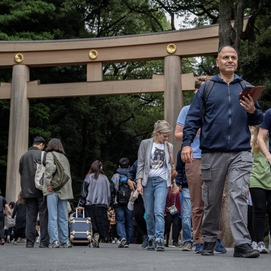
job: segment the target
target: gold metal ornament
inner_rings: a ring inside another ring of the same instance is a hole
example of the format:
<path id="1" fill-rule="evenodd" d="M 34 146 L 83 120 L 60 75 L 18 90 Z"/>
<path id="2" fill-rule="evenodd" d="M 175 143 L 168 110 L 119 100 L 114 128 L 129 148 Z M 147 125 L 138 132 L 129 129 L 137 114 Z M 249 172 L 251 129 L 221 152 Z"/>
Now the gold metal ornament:
<path id="1" fill-rule="evenodd" d="M 167 52 L 170 54 L 174 54 L 176 52 L 177 48 L 175 44 L 171 43 L 167 45 Z"/>
<path id="2" fill-rule="evenodd" d="M 23 54 L 19 53 L 17 53 L 14 57 L 14 61 L 17 63 L 21 63 L 24 59 L 24 58 Z"/>
<path id="3" fill-rule="evenodd" d="M 92 60 L 95 60 L 98 56 L 98 52 L 95 50 L 90 50 L 89 54 L 89 58 Z"/>

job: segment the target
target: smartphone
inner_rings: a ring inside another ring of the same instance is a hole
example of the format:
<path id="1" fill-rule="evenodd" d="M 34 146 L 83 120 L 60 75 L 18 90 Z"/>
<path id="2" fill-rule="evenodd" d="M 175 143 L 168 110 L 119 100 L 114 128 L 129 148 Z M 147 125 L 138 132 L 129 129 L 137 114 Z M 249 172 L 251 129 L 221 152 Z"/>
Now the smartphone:
<path id="1" fill-rule="evenodd" d="M 259 98 L 261 94 L 264 89 L 264 86 L 255 86 L 247 85 L 239 95 L 239 100 L 244 98 L 248 96 L 249 93 L 250 95 L 254 100 L 255 101 L 259 99 L 257 98 Z"/>
<path id="2" fill-rule="evenodd" d="M 254 86 L 247 85 L 239 95 L 239 99 L 243 99 L 244 95 L 245 96 L 247 97 L 247 96 L 253 87 Z"/>
<path id="3" fill-rule="evenodd" d="M 246 88 L 243 89 L 243 92 L 249 92 L 253 87 L 254 86 L 248 85 L 244 87 Z"/>

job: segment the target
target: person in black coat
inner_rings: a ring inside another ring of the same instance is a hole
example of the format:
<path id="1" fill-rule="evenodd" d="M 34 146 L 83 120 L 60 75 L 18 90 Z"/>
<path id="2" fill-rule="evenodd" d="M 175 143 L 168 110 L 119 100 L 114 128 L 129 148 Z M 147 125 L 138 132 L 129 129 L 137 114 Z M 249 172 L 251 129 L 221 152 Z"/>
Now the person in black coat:
<path id="1" fill-rule="evenodd" d="M 138 195 L 138 197 L 134 202 L 134 217 L 138 226 L 139 226 L 143 233 L 143 241 L 141 247 L 141 248 L 145 249 L 147 247 L 148 243 L 148 239 L 147 230 L 146 221 L 144 217 L 145 210 L 144 205 L 143 199 L 141 195 Z M 127 174 L 128 179 L 128 183 L 130 187 L 131 190 L 134 191 L 136 190 L 136 179 L 137 163 L 137 159 L 132 166 L 129 169 L 128 176 Z"/>
<path id="2" fill-rule="evenodd" d="M 14 244 L 17 244 L 17 241 L 18 237 L 23 238 L 25 238 L 26 219 L 26 206 L 25 201 L 22 197 L 22 192 L 20 192 L 18 196 L 18 200 L 15 205 L 12 215 L 12 219 L 13 218 L 16 216 L 15 220 L 14 239 Z"/>
<path id="3" fill-rule="evenodd" d="M 36 188 L 34 178 L 35 180 L 36 163 L 41 163 L 41 152 L 45 146 L 45 142 L 44 138 L 38 136 L 34 139 L 32 147 L 21 157 L 19 165 L 19 170 L 21 177 L 21 182 L 22 198 L 25 199 L 26 205 L 26 248 L 33 248 L 35 243 L 36 235 L 36 224 L 38 213 L 40 220 L 40 248 L 48 247 L 49 243 L 48 226 L 48 215 L 46 198 L 43 195 L 42 191 Z M 45 166 L 46 156 L 45 154 L 43 163 Z"/>
<path id="4" fill-rule="evenodd" d="M 10 208 L 5 198 L 1 196 L 1 188 L 0 191 L 0 244 L 3 245 L 5 244 L 4 233 L 4 212 L 6 208 L 7 210 L 10 214 L 12 213 Z"/>

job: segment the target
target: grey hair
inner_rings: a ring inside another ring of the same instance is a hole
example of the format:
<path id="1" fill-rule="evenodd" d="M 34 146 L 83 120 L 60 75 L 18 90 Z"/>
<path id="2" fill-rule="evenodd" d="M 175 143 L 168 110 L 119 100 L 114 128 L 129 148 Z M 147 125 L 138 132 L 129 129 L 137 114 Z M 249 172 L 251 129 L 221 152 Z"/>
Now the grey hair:
<path id="1" fill-rule="evenodd" d="M 171 132 L 171 127 L 169 123 L 165 120 L 157 120 L 159 121 L 155 122 L 154 127 L 154 131 L 153 129 L 152 136 L 154 137 L 158 132 L 162 134 L 168 133 Z"/>
<path id="2" fill-rule="evenodd" d="M 233 46 L 229 45 L 222 45 L 224 46 L 220 46 L 217 53 L 217 58 L 218 56 L 222 50 L 223 48 L 228 47 L 229 47 L 235 50 L 238 55 L 238 52 L 237 51 Z"/>

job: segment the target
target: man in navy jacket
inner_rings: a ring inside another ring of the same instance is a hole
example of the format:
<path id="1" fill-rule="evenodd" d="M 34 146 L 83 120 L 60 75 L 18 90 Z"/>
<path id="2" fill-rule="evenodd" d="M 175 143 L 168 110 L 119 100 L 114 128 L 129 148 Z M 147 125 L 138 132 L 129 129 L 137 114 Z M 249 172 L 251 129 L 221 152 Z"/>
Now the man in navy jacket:
<path id="1" fill-rule="evenodd" d="M 234 257 L 254 258 L 259 256 L 259 252 L 251 248 L 251 238 L 247 228 L 247 208 L 246 193 L 248 189 L 249 178 L 252 167 L 253 161 L 250 149 L 250 134 L 249 125 L 257 125 L 261 123 L 263 119 L 263 114 L 259 105 L 250 95 L 239 101 L 239 95 L 242 90 L 241 82 L 242 78 L 235 74 L 238 64 L 238 55 L 235 49 L 231 46 L 226 45 L 219 48 L 216 64 L 219 69 L 220 73 L 211 79 L 214 83 L 206 102 L 204 96 L 205 83 L 202 85 L 196 95 L 191 105 L 188 113 L 183 131 L 184 134 L 183 139 L 182 160 L 186 163 L 191 163 L 193 156 L 191 144 L 199 128 L 201 128 L 200 141 L 200 147 L 202 151 L 202 155 L 201 172 L 204 183 L 202 189 L 202 195 L 204 203 L 204 216 L 202 226 L 202 233 L 204 237 L 204 246 L 201 255 L 213 255 L 217 237 L 219 230 L 219 222 L 221 214 L 222 195 L 225 181 L 227 175 L 229 184 L 230 198 L 231 222 L 231 229 L 234 240 Z"/>

